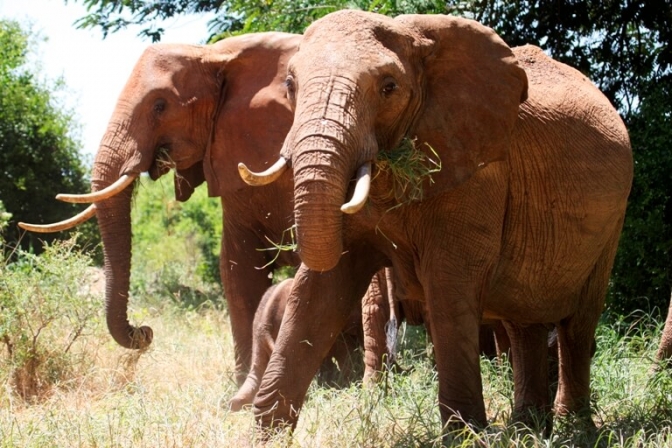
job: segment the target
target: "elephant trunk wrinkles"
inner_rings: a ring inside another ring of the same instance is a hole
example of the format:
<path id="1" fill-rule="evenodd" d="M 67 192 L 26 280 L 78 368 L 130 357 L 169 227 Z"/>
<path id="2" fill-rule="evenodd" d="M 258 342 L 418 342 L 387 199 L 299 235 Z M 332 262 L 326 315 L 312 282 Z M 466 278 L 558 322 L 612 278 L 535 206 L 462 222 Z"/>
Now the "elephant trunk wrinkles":
<path id="1" fill-rule="evenodd" d="M 295 217 L 299 254 L 303 262 L 312 270 L 325 271 L 332 269 L 337 263 L 343 251 L 342 230 L 342 214 L 340 208 L 345 198 L 348 180 L 345 176 L 341 158 L 338 155 L 333 141 L 322 137 L 315 137 L 304 140 L 294 161 L 295 195 Z M 304 144 L 308 148 L 301 148 Z"/>
<path id="2" fill-rule="evenodd" d="M 105 290 L 106 318 L 109 331 L 117 343 L 126 348 L 143 348 L 151 342 L 151 329 L 147 327 L 138 329 L 130 325 L 127 316 L 128 295 L 130 280 L 131 254 L 131 221 L 130 217 L 131 203 L 134 185 L 130 186 L 112 198 L 96 203 L 98 223 L 103 243 L 105 263 L 104 267 L 106 284 Z M 127 127 L 123 124 L 110 125 L 104 137 L 94 163 L 92 174 L 92 190 L 97 191 L 106 187 L 115 181 L 124 173 L 137 174 L 143 170 L 139 166 L 141 159 L 136 141 L 128 136 Z"/>
<path id="3" fill-rule="evenodd" d="M 290 133 L 283 152 L 286 157 L 291 157 L 294 169 L 295 189 L 295 217 L 299 254 L 303 262 L 312 270 L 325 271 L 332 269 L 338 262 L 343 251 L 341 206 L 346 202 L 346 193 L 355 171 L 361 164 L 373 158 L 376 147 L 360 129 L 368 129 L 359 117 L 363 105 L 355 87 L 338 78 L 332 78 L 326 87 L 317 82 L 306 87 L 306 98 L 319 98 L 315 104 L 304 104 L 298 107 L 294 126 Z M 320 103 L 319 99 L 327 95 L 327 105 Z"/>

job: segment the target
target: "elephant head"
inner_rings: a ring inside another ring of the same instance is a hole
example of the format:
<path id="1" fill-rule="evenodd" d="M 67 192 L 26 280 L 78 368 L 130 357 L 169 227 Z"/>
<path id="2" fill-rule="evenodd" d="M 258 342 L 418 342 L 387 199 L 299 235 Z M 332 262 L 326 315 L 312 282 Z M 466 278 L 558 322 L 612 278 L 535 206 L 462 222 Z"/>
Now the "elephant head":
<path id="1" fill-rule="evenodd" d="M 175 196 L 182 201 L 188 199 L 198 185 L 207 180 L 210 196 L 223 196 L 246 186 L 238 176 L 234 162 L 243 159 L 260 169 L 273 156 L 267 153 L 269 139 L 281 142 L 291 123 L 292 114 L 284 92 L 286 61 L 298 45 L 299 36 L 281 33 L 260 33 L 226 39 L 213 45 L 191 45 L 159 44 L 151 46 L 141 55 L 120 95 L 95 159 L 92 171 L 92 194 L 78 196 L 59 195 L 65 201 L 94 203 L 82 215 L 66 222 L 48 226 L 23 225 L 30 231 L 54 231 L 69 227 L 96 214 L 104 246 L 106 285 L 106 315 L 109 332 L 119 344 L 128 348 L 144 348 L 152 341 L 152 330 L 148 327 L 136 328 L 128 322 L 127 311 L 131 256 L 131 225 L 130 214 L 134 180 L 145 171 L 154 179 L 175 168 Z"/>
<path id="2" fill-rule="evenodd" d="M 490 29 L 470 20 L 442 15 L 405 15 L 393 19 L 381 15 L 352 10 L 344 10 L 324 16 L 307 29 L 299 51 L 290 59 L 286 84 L 289 98 L 295 110 L 295 120 L 280 154 L 293 168 L 295 187 L 295 215 L 299 253 L 303 262 L 311 269 L 322 271 L 334 268 L 343 251 L 343 213 L 354 213 L 366 203 L 371 165 L 381 153 L 395 149 L 404 138 L 415 139 L 417 151 L 434 152 L 441 158 L 442 168 L 425 187 L 424 198 L 458 186 L 487 164 L 507 158 L 510 135 L 517 116 L 519 104 L 526 99 L 527 79 L 508 46 Z M 357 172 L 357 180 L 352 199 L 345 203 L 351 180 Z"/>

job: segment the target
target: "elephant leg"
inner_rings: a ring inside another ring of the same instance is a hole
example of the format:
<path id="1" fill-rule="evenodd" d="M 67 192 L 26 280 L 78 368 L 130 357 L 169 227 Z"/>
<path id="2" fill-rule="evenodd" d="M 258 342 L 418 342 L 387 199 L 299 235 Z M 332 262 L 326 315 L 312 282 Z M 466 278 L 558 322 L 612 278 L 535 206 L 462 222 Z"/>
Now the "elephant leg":
<path id="1" fill-rule="evenodd" d="M 253 233 L 236 231 L 227 227 L 222 238 L 222 249 L 220 259 L 220 272 L 227 304 L 233 337 L 235 361 L 235 375 L 236 383 L 239 387 L 245 382 L 251 362 L 252 350 L 252 333 L 254 316 L 259 303 L 266 289 L 271 286 L 270 269 L 258 269 L 267 263 L 263 252 L 255 250 L 265 246 Z M 245 242 L 245 247 L 241 248 L 241 242 Z"/>
<path id="2" fill-rule="evenodd" d="M 387 340 L 386 327 L 388 323 L 396 326 L 396 322 L 392 323 L 390 319 L 391 314 L 385 270 L 381 270 L 374 275 L 368 288 L 362 300 L 362 325 L 364 333 L 364 356 L 365 370 L 363 382 L 366 386 L 376 382 L 382 369 L 384 357 L 388 354 L 386 342 Z"/>
<path id="3" fill-rule="evenodd" d="M 531 427 L 536 427 L 544 428 L 546 433 L 550 432 L 551 426 L 548 375 L 548 350 L 547 346 L 548 334 L 547 328 L 541 324 L 523 325 L 507 321 L 502 322 L 511 341 L 511 359 L 513 364 L 514 382 L 514 402 L 513 417 L 514 421 L 520 421 Z"/>
<path id="4" fill-rule="evenodd" d="M 562 320 L 556 325 L 559 361 L 559 374 L 557 394 L 555 400 L 555 411 L 557 415 L 565 415 L 569 413 L 575 413 L 589 425 L 594 426 L 590 417 L 590 368 L 591 358 L 594 352 L 594 337 L 598 322 L 603 309 L 610 274 L 617 247 L 618 234 L 617 232 L 596 262 L 595 266 L 584 285 L 580 293 L 579 301 L 581 305 L 575 313 Z"/>
<path id="5" fill-rule="evenodd" d="M 483 427 L 487 424 L 482 388 L 479 348 L 479 330 L 482 311 L 479 305 L 481 300 L 468 300 L 469 297 L 479 296 L 480 292 L 474 290 L 474 285 L 481 283 L 459 282 L 444 283 L 436 280 L 447 276 L 435 275 L 424 275 L 430 280 L 423 284 L 429 316 L 431 337 L 433 345 L 439 384 L 439 404 L 442 422 L 452 427 L 462 426 L 464 422 Z M 446 297 L 446 290 L 451 292 Z"/>
<path id="6" fill-rule="evenodd" d="M 354 307 L 358 306 L 379 262 L 373 262 L 362 253 L 353 251 L 343 255 L 337 267 L 325 272 L 314 272 L 302 265 L 295 276 L 293 286 L 273 353 L 254 402 L 254 411 L 258 424 L 264 429 L 276 429 L 282 427 L 294 427 L 311 381 L 335 340 L 344 327 Z"/>
<path id="7" fill-rule="evenodd" d="M 672 295 L 671 297 L 670 304 L 667 316 L 662 334 L 660 344 L 657 353 L 656 358 L 659 362 L 662 361 L 666 361 L 672 358 Z"/>
<path id="8" fill-rule="evenodd" d="M 251 405 L 258 390 L 263 376 L 269 361 L 273 348 L 273 341 L 257 341 L 254 345 L 252 356 L 252 365 L 243 385 L 239 389 L 229 403 L 229 407 L 232 412 L 240 411 L 245 405 Z"/>

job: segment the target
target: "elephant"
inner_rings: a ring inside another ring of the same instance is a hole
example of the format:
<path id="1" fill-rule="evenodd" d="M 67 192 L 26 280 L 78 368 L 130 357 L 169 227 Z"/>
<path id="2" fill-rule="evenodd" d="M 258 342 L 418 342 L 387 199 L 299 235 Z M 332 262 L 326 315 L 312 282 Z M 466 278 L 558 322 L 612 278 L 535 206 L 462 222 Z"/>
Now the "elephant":
<path id="1" fill-rule="evenodd" d="M 296 234 L 300 261 L 275 348 L 253 404 L 257 422 L 262 428 L 295 427 L 310 380 L 374 273 L 382 267 L 392 266 L 401 296 L 423 302 L 429 319 L 439 385 L 438 400 L 443 425 L 487 425 L 478 354 L 478 336 L 480 320 L 501 320 L 510 338 L 514 375 L 514 416 L 550 411 L 546 363 L 548 324 L 557 327 L 560 379 L 553 409 L 558 416 L 574 412 L 589 421 L 591 343 L 602 310 L 632 181 L 633 163 L 628 133 L 619 115 L 603 94 L 580 72 L 545 55 L 541 49 L 530 45 L 511 49 L 496 33 L 476 21 L 443 15 L 403 15 L 393 18 L 361 11 L 345 10 L 326 15 L 306 28 L 300 49 L 289 61 L 285 88 L 296 116 L 275 165 L 293 173 Z M 380 162 L 402 146 L 434 168 L 419 179 L 421 196 L 396 195 L 400 181 Z M 263 184 L 271 180 L 240 163 L 239 168 L 245 178 Z"/>
<path id="2" fill-rule="evenodd" d="M 175 194 L 179 201 L 187 200 L 197 186 L 206 180 L 209 196 L 221 198 L 224 219 L 220 261 L 220 271 L 234 338 L 236 382 L 240 386 L 246 377 L 252 349 L 252 323 L 261 295 L 271 284 L 270 274 L 278 266 L 298 266 L 299 257 L 290 251 L 260 251 L 272 247 L 270 242 L 288 244 L 288 231 L 293 224 L 293 186 L 291 173 L 281 175 L 273 185 L 252 189 L 240 179 L 235 163 L 241 159 L 261 170 L 267 161 L 277 156 L 293 118 L 291 107 L 286 98 L 284 84 L 287 60 L 298 48 L 301 36 L 283 33 L 268 32 L 228 38 L 212 45 L 157 44 L 148 47 L 138 60 L 119 98 L 95 158 L 92 173 L 92 193 L 85 195 L 58 195 L 59 200 L 94 203 L 78 216 L 64 222 L 45 226 L 22 225 L 30 231 L 55 231 L 72 226 L 95 215 L 98 221 L 104 248 L 106 289 L 105 294 L 107 325 L 112 336 L 122 347 L 141 350 L 151 344 L 153 333 L 149 326 L 135 327 L 128 322 L 127 311 L 131 256 L 131 231 L 130 210 L 135 178 L 145 171 L 155 180 L 172 168 L 176 169 Z"/>
<path id="3" fill-rule="evenodd" d="M 337 386 L 353 381 L 356 368 L 352 355 L 358 347 L 364 343 L 364 361 L 365 365 L 364 382 L 368 384 L 375 382 L 382 369 L 382 361 L 394 356 L 394 345 L 396 341 L 397 321 L 395 317 L 393 298 L 388 292 L 386 271 L 382 270 L 374 275 L 368 288 L 362 299 L 362 306 L 353 309 L 345 326 L 329 351 L 320 368 L 320 376 L 325 383 Z M 289 278 L 267 289 L 254 316 L 252 354 L 252 364 L 244 384 L 229 402 L 229 408 L 235 412 L 252 403 L 273 351 L 294 281 L 293 278 Z M 391 329 L 394 333 L 387 337 Z"/>
<path id="4" fill-rule="evenodd" d="M 656 360 L 660 363 L 665 362 L 665 365 L 669 367 L 670 365 L 669 361 L 672 357 L 672 297 L 671 295 L 670 304 L 660 341 L 656 356 Z"/>
<path id="5" fill-rule="evenodd" d="M 283 174 L 270 186 L 252 189 L 239 178 L 235 162 L 242 157 L 258 169 L 278 154 L 294 116 L 284 90 L 286 64 L 302 38 L 298 35 L 271 32 L 232 37 L 208 46 L 164 44 L 150 46 L 139 59 L 119 99 L 93 165 L 93 195 L 58 195 L 64 201 L 96 203 L 78 216 L 65 222 L 43 226 L 20 223 L 24 228 L 39 232 L 63 230 L 96 215 L 103 239 L 105 262 L 107 324 L 114 339 L 125 348 L 142 349 L 149 345 L 154 337 L 151 328 L 130 326 L 127 316 L 128 293 L 130 274 L 130 203 L 133 191 L 133 179 L 146 170 L 154 180 L 175 167 L 175 196 L 180 201 L 187 201 L 196 187 L 207 180 L 209 196 L 220 196 L 224 215 L 220 270 L 234 338 L 236 384 L 242 385 L 252 364 L 253 342 L 252 333 L 254 316 L 265 290 L 271 286 L 271 272 L 278 267 L 299 265 L 299 257 L 290 251 L 259 251 L 274 242 L 290 242 L 286 231 L 293 226 L 293 187 L 291 173 Z M 362 325 L 358 325 L 359 332 L 346 331 L 341 338 L 352 339 L 350 346 L 365 345 L 366 380 L 376 377 L 387 351 L 384 334 L 376 326 L 385 325 L 390 317 L 387 291 L 375 284 L 365 303 L 367 340 L 363 342 Z M 341 347 L 337 357 L 342 363 L 349 357 Z M 362 317 L 361 309 L 354 315 Z"/>

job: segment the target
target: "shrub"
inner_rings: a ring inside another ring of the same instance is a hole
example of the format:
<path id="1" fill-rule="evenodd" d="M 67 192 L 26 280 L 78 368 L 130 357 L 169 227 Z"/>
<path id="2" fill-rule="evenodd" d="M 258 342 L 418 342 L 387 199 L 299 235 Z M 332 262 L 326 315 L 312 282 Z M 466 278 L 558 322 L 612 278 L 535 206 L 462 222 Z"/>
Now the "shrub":
<path id="1" fill-rule="evenodd" d="M 5 250 L 0 246 L 0 291 L 0 345 L 4 353 L 0 354 L 0 379 L 9 383 L 17 394 L 28 401 L 34 401 L 45 397 L 55 385 L 64 384 L 77 374 L 76 365 L 86 358 L 77 355 L 73 349 L 75 343 L 91 329 L 101 307 L 86 287 L 87 278 L 86 273 L 90 265 L 90 258 L 75 248 L 75 238 L 64 241 L 57 241 L 50 245 L 45 245 L 45 252 L 38 256 L 20 250 L 15 251 L 16 261 L 11 263 L 6 261 Z"/>
<path id="2" fill-rule="evenodd" d="M 220 302 L 221 294 L 219 271 L 219 253 L 222 230 L 222 219 L 221 206 L 218 200 L 207 197 L 207 190 L 202 186 L 195 191 L 189 201 L 182 203 L 175 200 L 172 189 L 173 182 L 172 173 L 153 183 L 143 177 L 135 198 L 132 214 L 133 236 L 133 257 L 131 283 L 132 292 L 145 298 L 157 297 L 168 297 L 182 307 L 194 308 L 206 303 Z"/>

